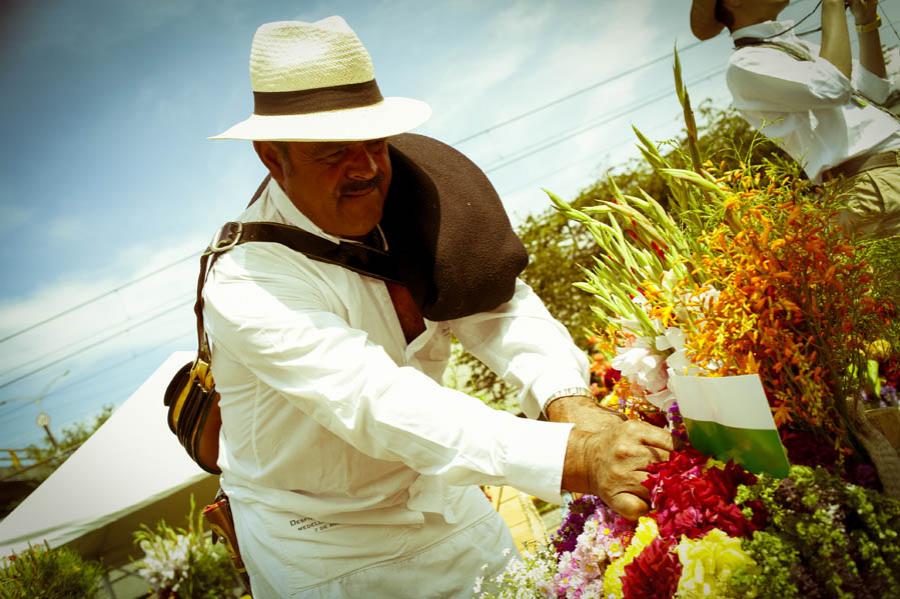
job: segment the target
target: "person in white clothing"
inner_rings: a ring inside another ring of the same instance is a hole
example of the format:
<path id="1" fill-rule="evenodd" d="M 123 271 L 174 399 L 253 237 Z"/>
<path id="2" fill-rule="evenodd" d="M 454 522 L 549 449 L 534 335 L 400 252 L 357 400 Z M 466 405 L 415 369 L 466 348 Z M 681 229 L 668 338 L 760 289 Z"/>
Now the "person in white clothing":
<path id="1" fill-rule="evenodd" d="M 900 122 L 883 105 L 892 92 L 892 85 L 886 78 L 885 64 L 878 30 L 881 23 L 876 0 L 822 0 L 821 5 L 822 46 L 799 39 L 793 22 L 777 20 L 788 0 L 692 0 L 691 29 L 700 40 L 712 38 L 727 26 L 735 43 L 725 77 L 736 108 L 750 124 L 781 145 L 804 169 L 809 178 L 817 183 L 840 176 L 851 180 L 837 220 L 848 233 L 863 237 L 887 237 L 900 234 Z M 854 17 L 859 44 L 859 61 L 852 59 L 846 12 L 847 6 Z"/>
<path id="2" fill-rule="evenodd" d="M 342 264 L 313 259 L 278 243 L 256 242 L 235 246 L 216 260 L 203 290 L 203 313 L 222 418 L 219 458 L 222 488 L 230 498 L 240 549 L 256 597 L 469 597 L 476 577 L 498 572 L 515 549 L 508 530 L 478 488 L 480 484 L 508 485 L 557 503 L 561 490 L 594 493 L 626 517 L 635 518 L 649 509 L 645 467 L 673 450 L 671 436 L 664 430 L 601 410 L 589 397 L 586 357 L 527 285 L 517 279 L 525 254 L 484 174 L 453 149 L 429 138 L 406 133 L 430 116 L 428 105 L 411 99 L 381 97 L 368 53 L 343 19 L 332 16 L 319 22 L 272 22 L 257 29 L 250 55 L 255 113 L 216 138 L 250 140 L 272 178 L 239 220 L 286 224 L 343 247 L 375 248 L 408 268 L 404 284 L 378 279 Z M 520 390 L 523 419 L 489 408 L 478 400 L 440 384 L 452 336 Z"/>

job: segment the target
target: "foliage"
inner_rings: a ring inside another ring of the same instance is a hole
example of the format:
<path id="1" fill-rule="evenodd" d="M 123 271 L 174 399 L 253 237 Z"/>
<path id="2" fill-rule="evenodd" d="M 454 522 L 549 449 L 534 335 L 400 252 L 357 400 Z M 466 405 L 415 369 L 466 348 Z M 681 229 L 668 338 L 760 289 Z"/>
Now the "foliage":
<path id="1" fill-rule="evenodd" d="M 572 334 L 578 344 L 586 346 L 595 327 L 593 314 L 583 292 L 573 285 L 584 277 L 581 265 L 591 264 L 598 253 L 597 247 L 588 230 L 573 225 L 567 217 L 548 206 L 547 211 L 527 218 L 517 231 L 530 257 L 530 262 L 522 277 L 543 301 L 549 310 Z M 724 169 L 731 169 L 748 162 L 761 164 L 765 161 L 785 161 L 785 154 L 772 143 L 758 138 L 744 121 L 734 111 L 717 109 L 707 104 L 698 109 L 700 124 L 697 134 L 697 143 L 701 157 L 720 163 Z M 641 189 L 665 207 L 669 204 L 671 192 L 664 177 L 645 161 L 634 160 L 615 169 L 610 169 L 603 178 L 584 190 L 571 202 L 574 208 L 596 205 L 599 201 L 613 197 L 617 189 L 627 195 L 640 195 Z M 467 392 L 485 399 L 488 403 L 497 407 L 509 406 L 512 392 L 497 376 L 470 354 L 463 353 L 458 360 L 469 371 L 465 386 Z M 688 166 L 686 139 L 664 141 L 662 155 L 673 167 L 682 168 Z"/>
<path id="2" fill-rule="evenodd" d="M 203 528 L 202 513 L 196 513 L 193 496 L 187 522 L 187 528 L 172 528 L 163 521 L 158 522 L 154 530 L 145 525 L 134 534 L 135 542 L 145 554 L 143 560 L 138 563 L 138 574 L 149 582 L 153 596 L 161 598 L 177 597 L 211 599 L 240 596 L 238 575 L 224 546 L 220 544 L 213 544 Z"/>
<path id="3" fill-rule="evenodd" d="M 33 546 L 22 552 L 6 557 L 0 569 L 0 598 L 7 599 L 42 598 L 53 599 L 65 597 L 95 597 L 99 591 L 103 569 L 100 563 L 84 560 L 72 549 L 66 547 L 51 549 L 47 544 L 43 546 Z"/>
<path id="4" fill-rule="evenodd" d="M 892 387 L 898 340 L 897 306 L 888 286 L 898 273 L 876 244 L 856 243 L 837 228 L 834 217 L 840 184 L 816 187 L 796 176 L 796 166 L 775 159 L 759 165 L 743 162 L 730 169 L 702 158 L 695 144 L 693 117 L 680 77 L 676 54 L 676 89 L 684 107 L 690 147 L 680 157 L 691 168 L 678 168 L 638 131 L 645 159 L 668 181 L 668 210 L 646 193 L 625 194 L 612 183 L 610 196 L 592 205 L 572 205 L 550 194 L 562 214 L 581 223 L 600 249 L 579 288 L 591 294 L 597 330 L 591 341 L 597 390 L 610 393 L 602 402 L 637 417 L 645 411 L 664 418 L 672 416 L 674 393 L 668 386 L 675 374 L 713 377 L 757 373 L 781 431 L 795 452 L 831 467 L 854 451 L 846 435 L 856 431 L 847 406 L 872 391 L 870 382 L 880 376 Z M 522 568 L 557 573 L 541 596 L 558 598 L 607 597 L 875 597 L 900 595 L 900 501 L 846 481 L 848 471 L 798 466 L 783 471 L 785 478 L 757 477 L 736 463 L 715 462 L 689 446 L 646 468 L 651 510 L 635 524 L 621 522 L 594 498 L 580 498 L 551 543 L 527 563 L 512 563 L 518 579 L 528 578 Z M 714 406 L 722 412 L 742 399 L 728 396 Z M 883 372 L 873 375 L 872 360 L 882 360 Z M 883 476 L 897 466 L 887 462 Z M 538 555 L 550 563 L 533 563 Z"/>
<path id="5" fill-rule="evenodd" d="M 897 266 L 886 257 L 897 243 L 852 241 L 839 227 L 835 218 L 839 200 L 846 190 L 840 181 L 817 187 L 799 176 L 797 165 L 776 157 L 759 164 L 745 161 L 726 171 L 724 163 L 700 162 L 702 154 L 689 137 L 690 152 L 679 152 L 691 169 L 679 168 L 639 131 L 644 158 L 668 182 L 668 210 L 641 189 L 637 195 L 624 194 L 612 183 L 612 195 L 594 205 L 576 206 L 549 194 L 562 214 L 582 224 L 600 250 L 578 287 L 592 296 L 600 350 L 623 378 L 613 391 L 621 403 L 623 394 L 665 410 L 675 398 L 668 386 L 668 373 L 716 376 L 759 374 L 777 425 L 784 435 L 791 425 L 825 438 L 840 453 L 835 461 L 842 467 L 844 457 L 858 452 L 852 441 L 858 433 L 847 397 L 856 401 L 878 383 L 877 365 L 870 362 L 874 347 L 890 360 L 900 347 L 900 323 L 896 296 Z M 686 92 L 679 84 L 679 64 L 676 56 L 676 88 L 683 103 L 689 135 L 694 127 Z"/>
<path id="6" fill-rule="evenodd" d="M 760 536 L 744 542 L 746 552 L 765 567 L 756 573 L 733 580 L 736 593 L 748 588 L 770 589 L 765 596 L 816 596 L 824 592 L 831 597 L 900 597 L 900 502 L 877 492 L 846 483 L 823 469 L 794 465 L 789 477 L 781 480 L 763 475 L 758 483 L 741 488 L 737 497 L 738 504 L 761 506 L 768 515 L 770 524 Z"/>
<path id="7" fill-rule="evenodd" d="M 45 440 L 40 444 L 30 444 L 25 451 L 26 456 L 35 462 L 45 462 L 44 466 L 36 468 L 32 471 L 31 476 L 39 480 L 44 480 L 63 463 L 70 453 L 86 441 L 112 414 L 115 406 L 105 405 L 98 414 L 93 417 L 64 428 L 57 437 L 57 443 L 55 447 L 49 440 Z"/>

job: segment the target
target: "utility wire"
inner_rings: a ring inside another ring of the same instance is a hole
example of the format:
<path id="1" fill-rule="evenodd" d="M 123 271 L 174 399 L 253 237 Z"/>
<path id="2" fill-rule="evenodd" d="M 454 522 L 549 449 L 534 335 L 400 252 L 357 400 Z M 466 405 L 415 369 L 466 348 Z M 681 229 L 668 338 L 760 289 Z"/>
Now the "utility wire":
<path id="1" fill-rule="evenodd" d="M 515 122 L 599 87 L 606 85 L 633 73 L 671 57 L 674 53 L 670 52 L 636 66 L 617 73 L 607 78 L 579 89 L 573 92 L 526 111 L 464 137 L 451 143 L 451 145 L 455 146 Z M 679 52 L 686 52 L 699 45 L 702 41 L 696 41 L 682 48 Z"/>
<path id="2" fill-rule="evenodd" d="M 37 356 L 20 363 L 0 373 L 0 379 L 11 375 L 15 372 L 28 366 L 49 359 L 63 351 L 90 341 L 98 337 L 104 333 L 103 329 L 81 338 L 69 342 L 50 351 L 42 355 Z M 149 310 L 158 311 L 164 308 L 173 309 L 183 304 L 183 293 L 177 297 L 156 305 Z M 121 325 L 126 326 L 136 318 L 129 316 L 120 322 L 111 326 Z"/>
<path id="3" fill-rule="evenodd" d="M 675 91 L 659 94 L 610 117 L 606 117 L 591 124 L 571 130 L 560 137 L 549 137 L 525 150 L 512 156 L 511 158 L 502 160 L 484 169 L 485 173 L 497 171 L 534 154 L 538 153 L 619 118 L 671 96 Z M 692 85 L 720 74 L 725 71 L 721 67 L 703 77 L 689 81 L 685 85 Z"/>
<path id="4" fill-rule="evenodd" d="M 73 357 L 131 331 L 150 322 L 158 319 L 172 312 L 176 309 L 192 304 L 195 300 L 193 298 L 153 315 L 127 328 L 110 335 L 71 353 L 10 380 L 0 384 L 0 389 L 7 387 L 15 383 L 44 370 L 69 358 Z"/>
<path id="5" fill-rule="evenodd" d="M 454 142 L 450 145 L 457 145 L 489 132 L 494 131 L 589 91 L 601 87 L 668 58 L 673 53 L 666 53 L 642 64 L 622 71 L 612 76 L 579 89 L 566 95 L 555 99 L 476 132 Z M 195 252 L 160 268 L 87 300 L 8 335 L 0 339 L 0 343 L 3 343 L 106 297 L 165 271 L 187 260 L 197 257 L 200 252 Z M 680 52 L 685 52 L 697 46 L 701 42 L 695 42 L 682 48 Z"/>
<path id="6" fill-rule="evenodd" d="M 199 256 L 199 251 L 187 256 L 186 256 L 146 274 L 131 280 L 115 288 L 89 299 L 33 324 L 6 336 L 0 339 L 0 343 L 3 343 L 50 322 L 106 297 L 114 294 L 135 284 L 152 277 L 181 263 L 189 259 Z"/>
<path id="7" fill-rule="evenodd" d="M 603 80 L 594 83 L 561 97 L 555 99 L 483 129 L 451 143 L 455 146 L 535 114 L 579 95 L 608 84 L 668 58 L 673 53 L 666 53 L 642 64 L 622 71 Z M 176 261 L 85 301 L 65 310 L 6 336 L 0 339 L 0 343 L 3 343 L 97 301 L 171 268 L 189 259 L 197 257 L 200 252 L 195 252 Z M 697 46 L 701 42 L 695 42 L 684 47 L 680 52 L 685 52 Z"/>

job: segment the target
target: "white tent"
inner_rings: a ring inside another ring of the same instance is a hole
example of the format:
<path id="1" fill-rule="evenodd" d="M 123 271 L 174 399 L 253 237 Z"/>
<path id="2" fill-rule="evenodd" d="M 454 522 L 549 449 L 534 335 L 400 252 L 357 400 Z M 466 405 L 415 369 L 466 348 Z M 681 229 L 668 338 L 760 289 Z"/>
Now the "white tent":
<path id="1" fill-rule="evenodd" d="M 42 484 L 0 523 L 0 557 L 46 541 L 52 547 L 68 545 L 88 559 L 102 559 L 108 567 L 118 567 L 142 556 L 141 552 L 132 542 L 132 534 L 143 522 L 152 527 L 161 519 L 174 526 L 184 526 L 192 493 L 200 509 L 212 499 L 218 484 L 218 478 L 205 472 L 192 462 L 167 426 L 162 394 L 178 368 L 193 358 L 194 352 L 184 351 L 171 355 L 129 399 L 120 406 L 105 423 Z"/>

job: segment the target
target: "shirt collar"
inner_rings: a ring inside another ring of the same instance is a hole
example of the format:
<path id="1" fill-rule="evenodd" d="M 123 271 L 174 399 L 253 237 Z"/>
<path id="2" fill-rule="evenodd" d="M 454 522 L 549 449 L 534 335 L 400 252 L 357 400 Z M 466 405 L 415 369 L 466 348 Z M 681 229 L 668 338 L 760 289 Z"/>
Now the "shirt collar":
<path id="1" fill-rule="evenodd" d="M 791 42 L 800 41 L 792 31 L 786 31 L 794 26 L 794 21 L 766 21 L 735 30 L 731 35 L 733 40 L 750 37 L 751 38 L 764 38 L 777 39 L 781 41 Z"/>

